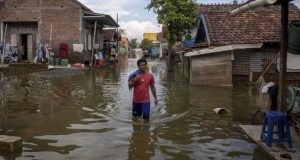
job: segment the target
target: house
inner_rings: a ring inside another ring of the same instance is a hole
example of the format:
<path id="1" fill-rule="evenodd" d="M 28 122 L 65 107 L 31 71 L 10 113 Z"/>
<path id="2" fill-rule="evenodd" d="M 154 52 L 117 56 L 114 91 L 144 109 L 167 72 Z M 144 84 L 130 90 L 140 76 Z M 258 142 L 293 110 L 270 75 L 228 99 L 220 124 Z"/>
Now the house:
<path id="1" fill-rule="evenodd" d="M 280 15 L 280 6 L 276 5 L 266 6 L 259 7 L 240 14 L 237 16 L 233 17 L 229 15 L 229 12 L 241 6 L 241 4 L 215 4 L 213 5 L 199 5 L 199 12 L 200 18 L 198 25 L 193 32 L 194 34 L 192 40 L 187 44 L 197 46 L 199 47 L 191 52 L 185 54 L 184 67 L 190 79 L 190 83 L 193 85 L 231 86 L 237 77 L 245 77 L 250 79 L 254 79 L 263 72 L 270 63 L 274 63 L 275 67 L 271 67 L 270 72 L 276 72 L 276 62 L 272 61 L 278 53 L 280 49 L 280 30 L 281 26 Z M 289 20 L 299 20 L 300 11 L 295 5 L 291 4 L 289 6 Z"/>
<path id="2" fill-rule="evenodd" d="M 110 28 L 108 29 L 103 29 L 103 35 L 104 47 L 107 48 L 108 48 L 114 45 L 116 46 L 117 44 L 117 30 L 115 29 Z"/>
<path id="3" fill-rule="evenodd" d="M 68 47 L 69 52 L 72 52 L 74 48 L 89 50 L 103 46 L 103 38 L 102 29 L 108 27 L 118 27 L 118 25 L 110 15 L 95 13 L 85 6 L 76 0 L 61 0 L 57 1 L 51 0 L 0 0 L 0 32 L 1 42 L 9 43 L 11 45 L 23 50 L 22 60 L 32 61 L 36 54 L 37 44 L 41 43 L 50 45 L 55 53 L 59 52 L 61 43 Z M 96 25 L 95 43 L 92 42 L 94 34 L 93 33 Z"/>
<path id="4" fill-rule="evenodd" d="M 157 33 L 144 33 L 143 35 L 143 39 L 146 39 L 150 41 L 156 41 L 157 39 Z"/>
<path id="5" fill-rule="evenodd" d="M 119 53 L 122 54 L 127 54 L 129 50 L 129 39 L 125 36 L 127 35 L 121 35 L 121 39 L 119 47 Z"/>
<path id="6" fill-rule="evenodd" d="M 157 57 L 157 56 L 161 58 L 162 56 L 163 58 L 163 49 L 166 48 L 167 48 L 167 43 L 165 38 L 164 27 L 162 28 L 162 32 L 156 33 L 144 33 L 143 35 L 143 39 L 145 39 L 151 41 L 153 45 L 153 48 L 151 50 L 151 54 L 153 57 Z"/>

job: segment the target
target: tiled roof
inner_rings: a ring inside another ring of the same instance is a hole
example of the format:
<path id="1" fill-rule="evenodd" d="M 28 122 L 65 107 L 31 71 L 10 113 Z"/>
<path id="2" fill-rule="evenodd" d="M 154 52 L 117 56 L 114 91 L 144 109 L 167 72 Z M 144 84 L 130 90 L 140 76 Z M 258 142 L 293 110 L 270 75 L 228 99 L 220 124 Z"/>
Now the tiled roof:
<path id="1" fill-rule="evenodd" d="M 281 5 L 272 5 L 259 7 L 237 15 L 238 16 L 232 17 L 228 13 L 242 5 L 222 4 L 220 5 L 199 5 L 199 12 L 204 15 L 208 30 L 211 42 L 211 45 L 220 45 L 253 43 L 274 42 L 280 42 L 281 14 Z M 294 4 L 290 4 L 289 9 L 289 20 L 294 20 L 299 19 L 300 11 Z"/>

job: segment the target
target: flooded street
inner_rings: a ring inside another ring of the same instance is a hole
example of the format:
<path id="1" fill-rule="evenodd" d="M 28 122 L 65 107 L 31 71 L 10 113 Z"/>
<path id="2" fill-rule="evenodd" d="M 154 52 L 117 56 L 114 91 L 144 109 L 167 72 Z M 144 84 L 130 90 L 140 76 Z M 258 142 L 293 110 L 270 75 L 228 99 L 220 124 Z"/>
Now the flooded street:
<path id="1" fill-rule="evenodd" d="M 178 68 L 174 73 L 166 73 L 165 61 L 150 61 L 148 65 L 155 79 L 159 103 L 156 107 L 151 101 L 151 110 L 150 123 L 145 123 L 141 120 L 132 120 L 131 111 L 132 91 L 128 90 L 127 79 L 130 73 L 136 69 L 136 59 L 121 60 L 118 64 L 92 70 L 82 71 L 75 75 L 47 76 L 41 73 L 24 72 L 16 75 L 1 73 L 0 82 L 1 93 L 0 128 L 1 134 L 19 136 L 23 138 L 23 146 L 22 151 L 13 154 L 1 152 L 0 157 L 9 160 L 16 159 L 29 160 L 33 159 L 54 160 L 71 159 L 80 160 L 119 159 L 244 159 L 251 159 L 256 156 L 262 157 L 256 147 L 241 131 L 238 127 L 239 124 L 250 124 L 251 116 L 255 111 L 254 105 L 255 95 L 255 90 L 245 86 L 230 88 L 221 88 L 190 86 Z M 231 112 L 227 115 L 217 116 L 212 110 L 218 107 L 228 108 Z"/>

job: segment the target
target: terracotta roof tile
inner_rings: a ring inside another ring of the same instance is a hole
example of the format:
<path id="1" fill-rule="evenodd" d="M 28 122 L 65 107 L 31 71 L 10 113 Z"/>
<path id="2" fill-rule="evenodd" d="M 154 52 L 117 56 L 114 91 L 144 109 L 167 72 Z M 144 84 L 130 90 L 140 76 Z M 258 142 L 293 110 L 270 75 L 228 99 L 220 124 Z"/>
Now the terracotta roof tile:
<path id="1" fill-rule="evenodd" d="M 265 6 L 256 8 L 240 14 L 234 17 L 229 16 L 229 12 L 232 10 L 239 7 L 240 5 L 221 4 L 223 5 L 199 5 L 199 12 L 205 16 L 206 21 L 211 42 L 212 45 L 224 45 L 240 43 L 251 43 L 274 42 L 280 42 L 280 29 L 281 23 L 280 19 L 281 15 L 280 6 L 278 5 Z M 290 4 L 289 9 L 289 20 L 299 19 L 300 11 L 294 4 Z"/>

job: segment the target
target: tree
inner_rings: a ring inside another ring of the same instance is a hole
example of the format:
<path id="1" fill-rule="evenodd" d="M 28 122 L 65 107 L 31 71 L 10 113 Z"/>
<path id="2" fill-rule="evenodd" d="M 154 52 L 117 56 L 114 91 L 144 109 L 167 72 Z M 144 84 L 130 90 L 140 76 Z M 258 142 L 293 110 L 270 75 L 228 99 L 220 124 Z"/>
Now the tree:
<path id="1" fill-rule="evenodd" d="M 151 9 L 158 15 L 157 19 L 159 23 L 163 25 L 166 29 L 167 34 L 166 38 L 168 42 L 168 47 L 170 52 L 176 42 L 181 42 L 184 38 L 186 39 L 190 39 L 191 37 L 191 31 L 196 25 L 199 16 L 197 12 L 197 5 L 195 0 L 151 0 L 151 1 L 146 8 L 151 11 Z M 170 53 L 169 51 L 169 62 L 168 60 L 169 71 L 171 71 L 171 63 L 172 65 L 171 52 Z"/>
<path id="2" fill-rule="evenodd" d="M 152 41 L 151 41 L 147 39 L 143 39 L 141 42 L 140 47 L 141 48 L 144 50 L 148 50 L 149 51 L 153 46 L 153 45 Z"/>
<path id="3" fill-rule="evenodd" d="M 131 39 L 129 43 L 129 46 L 132 48 L 137 48 L 137 39 Z"/>

